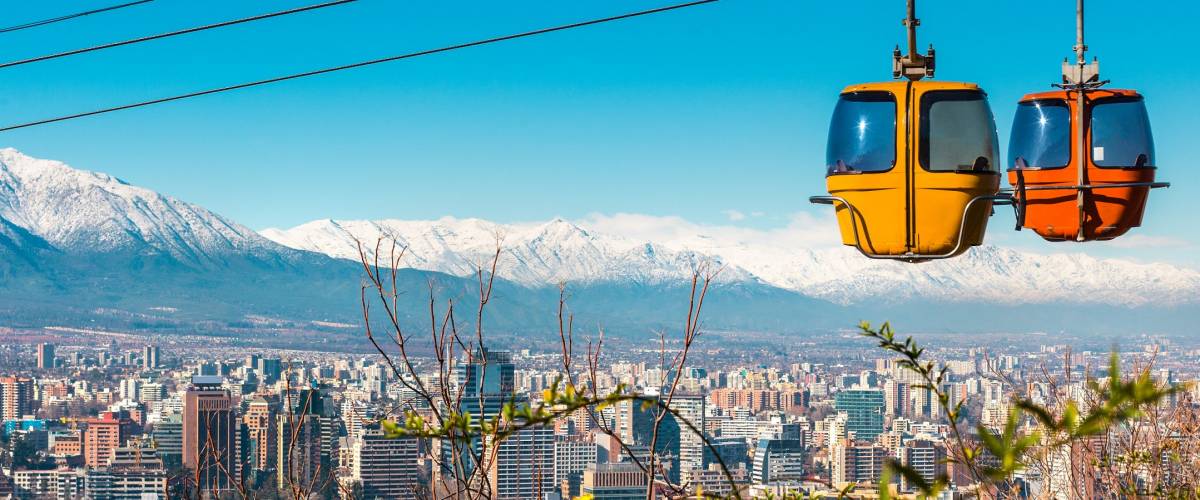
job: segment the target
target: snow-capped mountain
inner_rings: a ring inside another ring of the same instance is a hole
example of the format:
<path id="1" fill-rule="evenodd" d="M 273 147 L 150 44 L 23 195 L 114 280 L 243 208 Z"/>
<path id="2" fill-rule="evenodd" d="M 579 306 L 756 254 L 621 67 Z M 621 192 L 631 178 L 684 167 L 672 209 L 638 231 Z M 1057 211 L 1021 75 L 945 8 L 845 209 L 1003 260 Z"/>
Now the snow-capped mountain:
<path id="1" fill-rule="evenodd" d="M 397 281 L 403 294 L 401 320 L 418 325 L 429 318 L 426 299 L 408 300 L 431 290 L 441 299 L 469 303 L 478 289 L 470 276 L 501 247 L 495 308 L 487 315 L 490 326 L 533 335 L 555 330 L 556 284 L 571 282 L 572 310 L 581 324 L 599 325 L 634 336 L 676 324 L 691 270 L 704 266 L 723 269 L 706 309 L 708 327 L 736 330 L 798 332 L 845 327 L 865 318 L 894 319 L 910 327 L 958 331 L 990 331 L 998 325 L 1010 331 L 1052 328 L 1120 332 L 1147 327 L 1184 332 L 1200 309 L 1200 274 L 1191 269 L 1069 254 L 1040 255 L 986 247 L 949 261 L 913 265 L 867 260 L 829 240 L 832 220 L 799 220 L 785 228 L 763 231 L 724 226 L 699 226 L 677 218 L 621 214 L 576 221 L 557 219 L 542 223 L 498 224 L 482 220 L 445 218 L 434 221 L 318 221 L 286 230 L 256 232 L 198 206 L 97 173 L 0 149 L 0 325 L 81 325 L 174 332 L 221 331 L 227 325 L 244 325 L 247 316 L 344 323 L 361 322 L 362 269 L 357 241 L 364 241 L 369 258 L 379 237 L 394 237 L 407 251 Z"/>
<path id="2" fill-rule="evenodd" d="M 721 277 L 724 282 L 759 281 L 768 285 L 843 304 L 874 302 L 893 303 L 913 299 L 959 302 L 997 302 L 1007 304 L 1064 302 L 1137 306 L 1152 302 L 1159 305 L 1195 301 L 1200 290 L 1200 271 L 1163 264 L 1143 264 L 1115 259 L 1099 259 L 1079 252 L 1043 255 L 987 246 L 974 249 L 961 258 L 918 264 L 866 260 L 851 249 L 818 243 L 796 247 L 802 239 L 783 234 L 752 234 L 674 222 L 687 230 L 671 230 L 655 241 L 589 228 L 589 221 L 572 222 L 560 219 L 534 224 L 501 224 L 475 219 L 444 218 L 433 221 L 348 221 L 318 220 L 288 230 L 268 229 L 261 234 L 288 247 L 324 253 L 333 257 L 358 260 L 358 241 L 364 242 L 369 257 L 378 238 L 392 238 L 407 250 L 404 266 L 467 276 L 481 263 L 488 262 L 499 240 L 504 251 L 497 274 L 535 288 L 564 281 L 582 283 L 634 281 L 652 283 L 684 278 L 697 263 L 711 262 L 725 267 Z"/>
<path id="3" fill-rule="evenodd" d="M 248 229 L 198 206 L 142 188 L 133 186 L 106 174 L 75 169 L 60 162 L 33 158 L 10 148 L 0 149 L 0 218 L 63 251 L 85 251 L 91 253 L 135 252 L 169 256 L 186 265 L 209 262 L 231 254 L 252 254 L 261 256 L 280 251 L 291 253 Z"/>

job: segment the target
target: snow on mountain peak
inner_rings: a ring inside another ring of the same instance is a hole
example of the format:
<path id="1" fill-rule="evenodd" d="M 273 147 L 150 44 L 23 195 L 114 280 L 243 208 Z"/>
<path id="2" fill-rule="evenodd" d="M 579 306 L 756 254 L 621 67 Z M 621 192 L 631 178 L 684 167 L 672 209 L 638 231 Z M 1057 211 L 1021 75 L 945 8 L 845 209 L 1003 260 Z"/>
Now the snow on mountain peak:
<path id="1" fill-rule="evenodd" d="M 207 260 L 229 252 L 259 251 L 276 246 L 250 229 L 227 220 L 202 208 L 125 182 L 107 174 L 75 169 L 61 162 L 34 158 L 11 148 L 0 149 L 0 217 L 62 249 L 104 253 L 125 250 L 167 254 L 184 262 Z"/>
<path id="2" fill-rule="evenodd" d="M 405 266 L 465 276 L 489 261 L 499 240 L 503 250 L 497 274 L 529 286 L 547 286 L 563 281 L 586 282 L 622 281 L 651 282 L 685 279 L 695 267 L 707 262 L 722 266 L 723 282 L 755 281 L 839 303 L 896 302 L 913 299 L 1004 303 L 1008 304 L 1066 302 L 1135 306 L 1150 303 L 1168 304 L 1194 301 L 1200 288 L 1200 272 L 1164 264 L 1142 264 L 1116 259 L 1100 259 L 1080 253 L 1042 255 L 989 246 L 975 248 L 960 258 L 917 265 L 864 259 L 851 249 L 816 240 L 795 228 L 763 231 L 698 226 L 673 217 L 621 215 L 637 227 L 625 232 L 610 219 L 572 222 L 558 217 L 544 223 L 500 224 L 474 219 L 443 218 L 435 221 L 316 221 L 287 230 L 269 229 L 261 234 L 283 245 L 358 260 L 357 240 L 372 246 L 378 237 L 391 237 L 407 249 Z"/>

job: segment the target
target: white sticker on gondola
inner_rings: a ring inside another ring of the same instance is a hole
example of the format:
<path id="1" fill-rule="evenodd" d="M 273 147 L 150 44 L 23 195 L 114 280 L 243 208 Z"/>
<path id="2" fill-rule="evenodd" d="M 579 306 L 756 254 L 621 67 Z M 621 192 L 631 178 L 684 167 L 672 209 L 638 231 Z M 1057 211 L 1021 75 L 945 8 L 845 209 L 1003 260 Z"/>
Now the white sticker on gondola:
<path id="1" fill-rule="evenodd" d="M 1104 147 L 1093 147 L 1093 161 L 1104 161 Z"/>

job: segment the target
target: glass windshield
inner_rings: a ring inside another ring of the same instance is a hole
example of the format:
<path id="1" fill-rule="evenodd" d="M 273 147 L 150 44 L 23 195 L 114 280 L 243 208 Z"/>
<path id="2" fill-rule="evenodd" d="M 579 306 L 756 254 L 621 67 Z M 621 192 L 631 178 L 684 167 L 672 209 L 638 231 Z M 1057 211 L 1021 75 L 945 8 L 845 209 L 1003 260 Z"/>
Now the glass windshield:
<path id="1" fill-rule="evenodd" d="M 896 115 L 895 99 L 890 92 L 860 92 L 842 95 L 835 108 L 830 126 L 827 147 L 827 173 L 874 172 L 890 170 L 895 163 Z"/>
<path id="2" fill-rule="evenodd" d="M 1010 139 L 1008 165 L 1013 168 L 1054 168 L 1065 167 L 1070 161 L 1070 110 L 1065 102 L 1057 100 L 1040 100 L 1020 103 L 1014 117 Z"/>
<path id="3" fill-rule="evenodd" d="M 919 157 L 922 167 L 932 171 L 994 171 L 997 163 L 998 140 L 993 117 L 985 95 L 978 91 L 933 91 L 922 95 L 921 104 Z"/>
<path id="4" fill-rule="evenodd" d="M 1092 141 L 1092 160 L 1098 167 L 1142 167 L 1155 165 L 1154 146 L 1147 112 L 1142 98 L 1101 99 L 1092 109 L 1091 127 Z"/>

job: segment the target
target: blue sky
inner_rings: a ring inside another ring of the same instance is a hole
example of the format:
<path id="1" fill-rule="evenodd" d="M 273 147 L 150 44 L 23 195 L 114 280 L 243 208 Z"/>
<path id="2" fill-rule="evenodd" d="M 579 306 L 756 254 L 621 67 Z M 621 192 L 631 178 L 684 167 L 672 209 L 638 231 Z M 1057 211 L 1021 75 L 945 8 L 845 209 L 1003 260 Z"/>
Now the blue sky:
<path id="1" fill-rule="evenodd" d="M 822 192 L 825 130 L 838 91 L 849 83 L 890 79 L 890 50 L 902 37 L 903 1 L 829 2 L 726 0 L 706 6 L 194 100 L 4 133 L 0 144 L 118 177 L 205 206 L 254 228 L 287 227 L 318 218 L 435 218 L 447 215 L 511 222 L 621 212 L 679 216 L 700 223 L 781 228 L 799 212 L 819 213 L 805 198 Z M 363 0 L 350 5 L 0 71 L 0 121 L 12 123 L 663 5 L 667 2 L 623 1 L 412 2 Z M 1115 245 L 1046 245 L 1030 233 L 1013 233 L 1007 211 L 993 219 L 992 242 L 1045 251 L 1085 250 L 1091 253 L 1196 264 L 1200 240 L 1192 231 L 1200 177 L 1191 160 L 1200 113 L 1189 36 L 1200 9 L 1191 1 L 1166 4 L 1090 0 L 1088 21 L 1090 53 L 1100 57 L 1103 77 L 1146 93 L 1156 135 L 1160 176 L 1175 186 L 1155 192 L 1140 236 Z M 1004 144 L 1015 103 L 1023 93 L 1047 89 L 1073 42 L 1073 1 L 974 2 L 921 0 L 919 44 L 934 43 L 938 51 L 938 79 L 980 82 L 989 93 Z M 8 60 L 297 6 L 311 2 L 157 0 L 149 4 L 2 36 L 0 58 Z M 26 2 L 7 7 L 5 20 L 14 24 L 113 2 L 93 0 L 60 3 Z"/>

